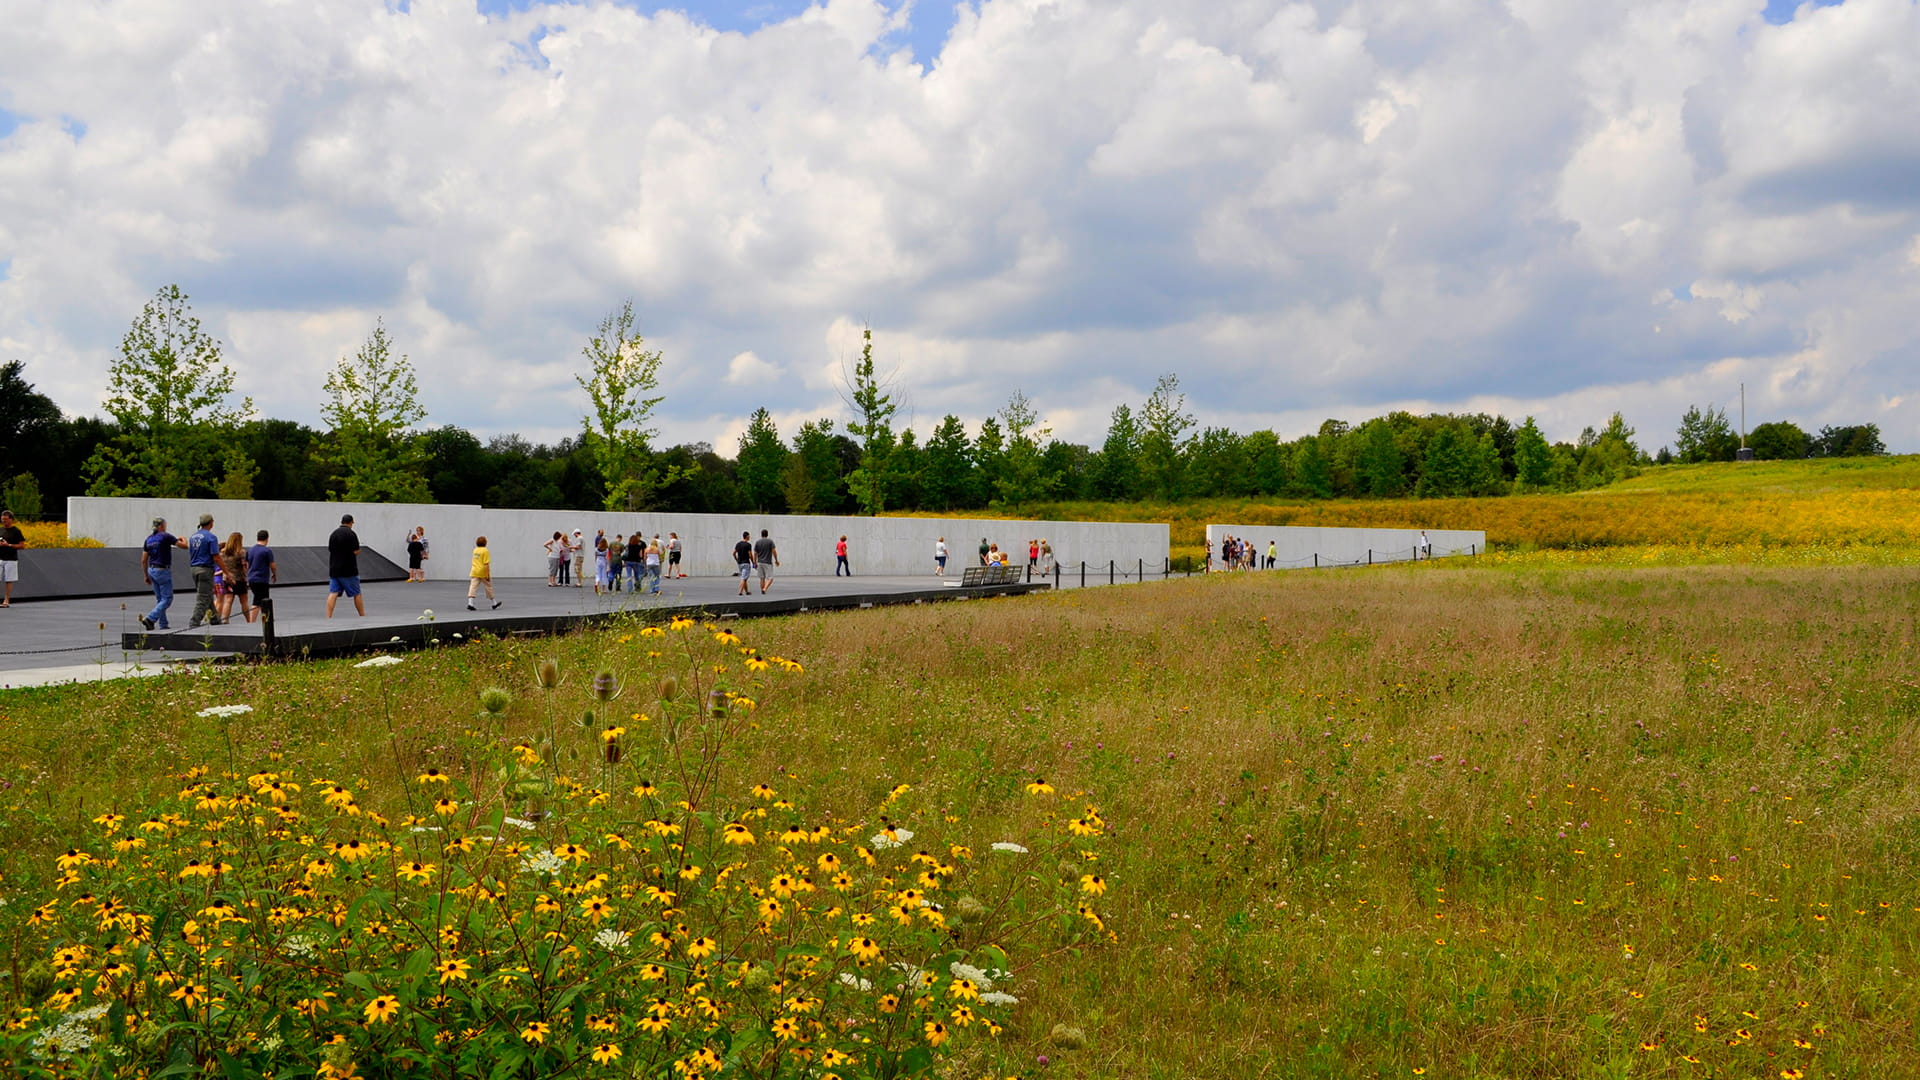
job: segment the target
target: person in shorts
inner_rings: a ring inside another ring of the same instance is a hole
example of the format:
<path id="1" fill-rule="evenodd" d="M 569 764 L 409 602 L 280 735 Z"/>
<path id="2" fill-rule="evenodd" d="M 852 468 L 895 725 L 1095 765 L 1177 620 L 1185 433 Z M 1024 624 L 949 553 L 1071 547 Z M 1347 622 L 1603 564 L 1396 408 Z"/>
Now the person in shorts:
<path id="1" fill-rule="evenodd" d="M 758 571 L 761 593 L 765 594 L 772 583 L 773 569 L 779 565 L 776 545 L 770 538 L 768 530 L 762 529 L 759 540 L 754 543 L 754 556 Z"/>
<path id="2" fill-rule="evenodd" d="M 749 582 L 754 570 L 754 546 L 749 533 L 743 531 L 741 539 L 735 545 L 734 552 L 739 580 L 738 595 L 749 595 Z"/>
<path id="3" fill-rule="evenodd" d="M 568 547 L 572 560 L 572 583 L 575 588 L 584 588 L 583 575 L 585 554 L 586 550 L 584 537 L 581 529 L 576 528 L 572 532 L 569 540 Z"/>
<path id="4" fill-rule="evenodd" d="M 252 603 L 252 612 L 257 612 L 264 626 L 271 624 L 273 616 L 272 587 L 277 584 L 277 565 L 272 548 L 268 545 L 269 531 L 261 528 L 256 535 L 256 544 L 244 552 L 245 578 Z M 250 596 L 242 595 L 243 607 Z"/>
<path id="5" fill-rule="evenodd" d="M 678 578 L 686 578 L 686 574 L 680 571 L 682 555 L 682 542 L 676 532 L 670 532 L 667 543 L 668 576 Z"/>
<path id="6" fill-rule="evenodd" d="M 936 575 L 944 577 L 947 562 L 949 555 L 948 547 L 943 536 L 937 540 L 935 551 Z"/>
<path id="7" fill-rule="evenodd" d="M 0 608 L 11 608 L 11 596 L 15 583 L 18 579 L 19 565 L 18 552 L 29 545 L 23 532 L 18 528 L 12 510 L 0 510 L 0 583 L 4 583 L 4 601 L 0 601 Z"/>
<path id="8" fill-rule="evenodd" d="M 342 515 L 340 526 L 330 535 L 328 542 L 329 583 L 325 608 L 327 618 L 332 618 L 337 600 L 343 595 L 352 599 L 356 612 L 364 618 L 365 613 L 357 562 L 360 546 L 357 534 L 352 527 L 355 521 L 351 513 Z"/>

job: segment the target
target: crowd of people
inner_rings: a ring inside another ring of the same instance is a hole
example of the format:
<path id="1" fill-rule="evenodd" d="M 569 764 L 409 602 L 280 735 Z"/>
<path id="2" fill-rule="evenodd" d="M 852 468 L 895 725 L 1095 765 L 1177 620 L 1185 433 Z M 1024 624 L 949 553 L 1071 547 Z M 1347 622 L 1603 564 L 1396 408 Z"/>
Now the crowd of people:
<path id="1" fill-rule="evenodd" d="M 1210 546 L 1207 553 L 1208 570 L 1234 570 L 1273 569 L 1277 566 L 1278 554 L 1277 542 L 1270 540 L 1263 556 L 1259 551 L 1256 542 L 1226 535 L 1220 542 L 1217 551 Z"/>
<path id="2" fill-rule="evenodd" d="M 196 600 L 188 628 L 227 623 L 233 616 L 236 604 L 244 622 L 271 621 L 273 614 L 272 588 L 278 583 L 278 571 L 268 529 L 257 530 L 253 546 L 246 546 L 241 532 L 231 531 L 224 540 L 213 530 L 215 518 L 211 513 L 199 515 L 198 528 L 186 538 L 169 533 L 165 518 L 155 518 L 141 551 L 140 564 L 144 581 L 154 590 L 155 604 L 150 611 L 137 617 L 145 630 L 170 630 L 169 611 L 174 597 L 173 564 L 175 550 L 184 550 Z M 358 542 L 350 527 L 351 515 L 344 517 L 341 529 L 351 537 L 352 549 L 346 561 L 329 567 L 346 570 L 345 576 L 329 583 L 351 580 L 353 600 L 364 616 L 359 587 L 357 566 Z M 327 603 L 329 617 L 338 596 L 330 590 Z"/>

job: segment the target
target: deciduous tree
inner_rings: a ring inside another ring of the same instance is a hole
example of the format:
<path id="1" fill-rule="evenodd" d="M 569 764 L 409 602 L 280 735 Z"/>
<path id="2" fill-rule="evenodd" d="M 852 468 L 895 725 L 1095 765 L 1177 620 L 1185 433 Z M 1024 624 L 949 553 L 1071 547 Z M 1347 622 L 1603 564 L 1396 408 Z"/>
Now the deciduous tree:
<path id="1" fill-rule="evenodd" d="M 587 393 L 592 411 L 584 419 L 583 443 L 603 482 L 605 510 L 628 511 L 644 509 L 655 492 L 680 478 L 684 470 L 657 463 L 650 451 L 650 440 L 658 434 L 647 422 L 665 396 L 656 394 L 662 353 L 644 349 L 644 340 L 634 326 L 633 304 L 628 300 L 618 312 L 607 315 L 582 350 L 589 371 L 575 376 L 577 384 Z"/>
<path id="2" fill-rule="evenodd" d="M 414 428 L 427 414 L 419 402 L 416 375 L 405 353 L 394 358 L 391 337 L 379 321 L 354 357 L 341 359 L 323 384 L 327 398 L 319 410 L 330 431 L 324 456 L 332 471 L 333 488 L 330 497 L 347 501 L 421 503 L 433 500 L 422 468 L 428 458 Z"/>

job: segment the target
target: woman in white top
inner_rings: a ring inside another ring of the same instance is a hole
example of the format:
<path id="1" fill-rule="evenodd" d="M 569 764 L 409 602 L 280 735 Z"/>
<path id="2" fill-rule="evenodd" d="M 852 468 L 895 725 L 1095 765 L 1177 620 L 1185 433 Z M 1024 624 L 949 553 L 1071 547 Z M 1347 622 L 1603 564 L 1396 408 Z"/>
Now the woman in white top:
<path id="1" fill-rule="evenodd" d="M 944 577 L 945 568 L 949 553 L 944 537 L 940 537 L 937 542 L 935 551 L 936 575 Z"/>

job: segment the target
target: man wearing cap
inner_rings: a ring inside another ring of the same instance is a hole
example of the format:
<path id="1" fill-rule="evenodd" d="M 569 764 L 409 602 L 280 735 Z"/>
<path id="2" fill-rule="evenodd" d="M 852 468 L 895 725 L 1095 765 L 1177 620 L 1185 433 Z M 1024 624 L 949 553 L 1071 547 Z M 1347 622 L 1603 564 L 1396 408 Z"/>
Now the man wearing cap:
<path id="1" fill-rule="evenodd" d="M 340 527 L 331 534 L 328 541 L 329 581 L 326 603 L 326 616 L 332 619 L 337 599 L 343 594 L 351 598 L 357 613 L 364 618 L 365 613 L 357 564 L 360 543 L 352 526 L 354 522 L 353 514 L 342 514 Z"/>
<path id="2" fill-rule="evenodd" d="M 146 630 L 168 629 L 167 612 L 172 602 L 173 594 L 171 563 L 173 548 L 186 548 L 187 540 L 175 536 L 167 531 L 165 518 L 155 518 L 152 522 L 153 533 L 143 542 L 141 561 L 144 581 L 154 589 L 156 600 L 154 608 L 146 615 L 137 617 Z"/>
<path id="3" fill-rule="evenodd" d="M 583 587 L 584 575 L 585 545 L 582 529 L 577 528 L 572 531 L 570 539 L 570 546 L 572 553 L 572 582 L 575 588 Z"/>
<path id="4" fill-rule="evenodd" d="M 195 607 L 187 629 L 197 629 L 205 622 L 210 625 L 219 625 L 221 621 L 214 610 L 213 587 L 215 560 L 220 544 L 219 539 L 211 530 L 215 518 L 209 512 L 199 516 L 199 528 L 188 537 L 186 545 L 189 556 L 189 566 L 196 593 Z"/>

